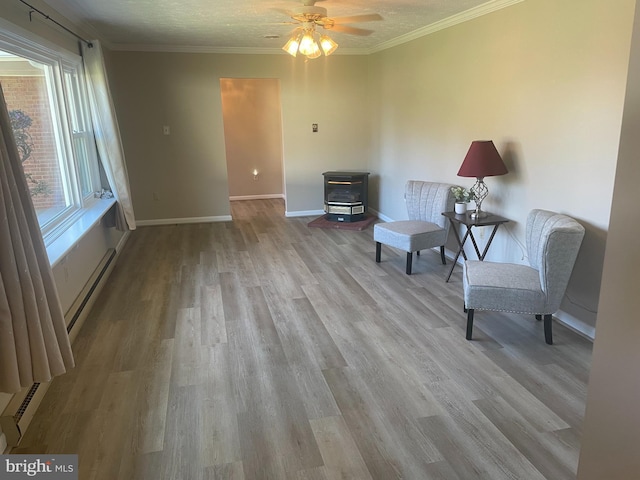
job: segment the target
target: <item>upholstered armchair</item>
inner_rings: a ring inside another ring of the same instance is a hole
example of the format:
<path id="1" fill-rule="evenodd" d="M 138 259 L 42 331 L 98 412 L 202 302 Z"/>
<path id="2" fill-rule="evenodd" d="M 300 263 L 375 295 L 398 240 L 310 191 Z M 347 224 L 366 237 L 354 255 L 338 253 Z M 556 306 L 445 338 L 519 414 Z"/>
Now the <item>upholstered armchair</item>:
<path id="1" fill-rule="evenodd" d="M 381 262 L 381 251 L 382 243 L 406 252 L 406 274 L 410 275 L 412 271 L 412 253 L 429 248 L 440 247 L 440 251 L 442 263 L 446 264 L 444 248 L 449 232 L 449 223 L 442 213 L 453 210 L 455 201 L 451 189 L 452 185 L 448 184 L 411 180 L 406 183 L 405 192 L 405 199 L 409 220 L 374 224 L 374 240 L 376 244 L 376 262 Z"/>
<path id="2" fill-rule="evenodd" d="M 538 321 L 544 318 L 544 331 L 546 343 L 552 345 L 552 314 L 558 310 L 567 287 L 576 258 L 584 236 L 584 227 L 568 216 L 543 210 L 532 210 L 528 216 L 526 226 L 526 250 L 530 266 L 517 264 L 474 261 L 467 260 L 464 264 L 463 281 L 465 310 L 467 314 L 466 339 L 471 340 L 475 310 L 490 310 L 529 314 L 533 314 Z"/>

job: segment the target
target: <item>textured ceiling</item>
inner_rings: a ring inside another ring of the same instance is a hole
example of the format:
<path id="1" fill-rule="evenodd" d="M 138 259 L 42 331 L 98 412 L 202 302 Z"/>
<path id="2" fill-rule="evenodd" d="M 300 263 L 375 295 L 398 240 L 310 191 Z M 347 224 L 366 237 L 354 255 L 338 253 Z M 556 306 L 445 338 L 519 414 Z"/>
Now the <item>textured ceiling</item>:
<path id="1" fill-rule="evenodd" d="M 289 11 L 301 5 L 301 0 L 44 0 L 54 9 L 112 48 L 176 49 L 193 47 L 203 49 L 245 49 L 249 50 L 280 49 L 294 27 L 283 23 L 291 20 L 283 11 Z M 329 34 L 341 45 L 339 50 L 372 51 L 431 26 L 468 12 L 483 13 L 522 0 L 391 0 L 325 0 L 316 3 L 328 10 L 328 17 L 338 17 L 376 13 L 383 17 L 382 21 L 352 24 L 357 27 L 374 30 L 370 36 L 359 36 L 336 32 Z"/>

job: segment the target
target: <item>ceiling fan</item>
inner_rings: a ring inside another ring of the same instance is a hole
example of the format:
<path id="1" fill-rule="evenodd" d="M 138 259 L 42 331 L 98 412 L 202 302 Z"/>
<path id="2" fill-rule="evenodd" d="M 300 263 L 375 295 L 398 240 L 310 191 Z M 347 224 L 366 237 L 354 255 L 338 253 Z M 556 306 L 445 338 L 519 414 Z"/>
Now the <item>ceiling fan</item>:
<path id="1" fill-rule="evenodd" d="M 285 23 L 298 25 L 283 50 L 295 57 L 298 52 L 302 53 L 308 58 L 316 58 L 321 55 L 321 48 L 327 56 L 334 52 L 339 45 L 325 34 L 319 36 L 320 46 L 316 41 L 316 26 L 324 29 L 347 34 L 366 36 L 374 31 L 350 26 L 346 24 L 384 20 L 379 14 L 368 14 L 343 17 L 328 17 L 326 8 L 316 6 L 315 2 L 324 0 L 302 0 L 302 5 L 290 11 L 280 11 L 288 15 L 293 21 Z"/>
<path id="2" fill-rule="evenodd" d="M 383 20 L 383 17 L 376 13 L 343 17 L 328 17 L 326 8 L 314 5 L 321 0 L 302 0 L 302 5 L 290 11 L 281 11 L 290 16 L 292 20 L 302 25 L 306 23 L 311 23 L 317 26 L 343 33 L 366 36 L 372 34 L 373 30 L 362 29 L 349 26 L 344 24 L 367 22 Z"/>

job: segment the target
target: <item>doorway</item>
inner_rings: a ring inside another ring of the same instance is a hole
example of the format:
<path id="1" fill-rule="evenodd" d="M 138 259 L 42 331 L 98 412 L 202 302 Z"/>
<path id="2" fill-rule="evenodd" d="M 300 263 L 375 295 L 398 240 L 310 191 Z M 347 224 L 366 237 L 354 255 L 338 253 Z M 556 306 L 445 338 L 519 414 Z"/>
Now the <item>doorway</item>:
<path id="1" fill-rule="evenodd" d="M 282 117 L 280 95 L 280 79 L 259 79 L 221 78 L 220 81 L 229 194 L 231 200 L 241 200 L 275 198 L 284 198 L 283 148 L 282 133 Z"/>

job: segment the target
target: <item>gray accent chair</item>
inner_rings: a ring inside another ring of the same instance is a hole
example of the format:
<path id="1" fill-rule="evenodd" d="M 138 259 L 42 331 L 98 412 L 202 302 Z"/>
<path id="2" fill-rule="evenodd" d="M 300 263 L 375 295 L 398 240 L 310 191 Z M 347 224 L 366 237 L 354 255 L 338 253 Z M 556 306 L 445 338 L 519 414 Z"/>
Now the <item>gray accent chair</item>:
<path id="1" fill-rule="evenodd" d="M 440 246 L 442 264 L 446 264 L 444 248 L 448 235 L 450 226 L 446 218 L 442 216 L 442 212 L 453 210 L 455 201 L 450 188 L 454 185 L 449 184 L 410 180 L 406 183 L 405 192 L 405 199 L 409 220 L 374 224 L 374 240 L 376 244 L 376 263 L 381 262 L 381 248 L 382 244 L 407 252 L 406 261 L 406 274 L 410 275 L 412 271 L 412 253 L 416 251 L 419 256 L 421 250 Z"/>
<path id="2" fill-rule="evenodd" d="M 471 340 L 475 310 L 487 310 L 529 314 L 533 314 L 538 321 L 544 317 L 544 333 L 546 343 L 552 345 L 552 314 L 558 310 L 567 287 L 585 232 L 584 227 L 568 216 L 543 210 L 535 209 L 528 214 L 526 226 L 526 249 L 530 266 L 524 265 L 483 261 L 465 261 L 463 275 L 464 302 L 467 315 L 466 339 Z"/>

